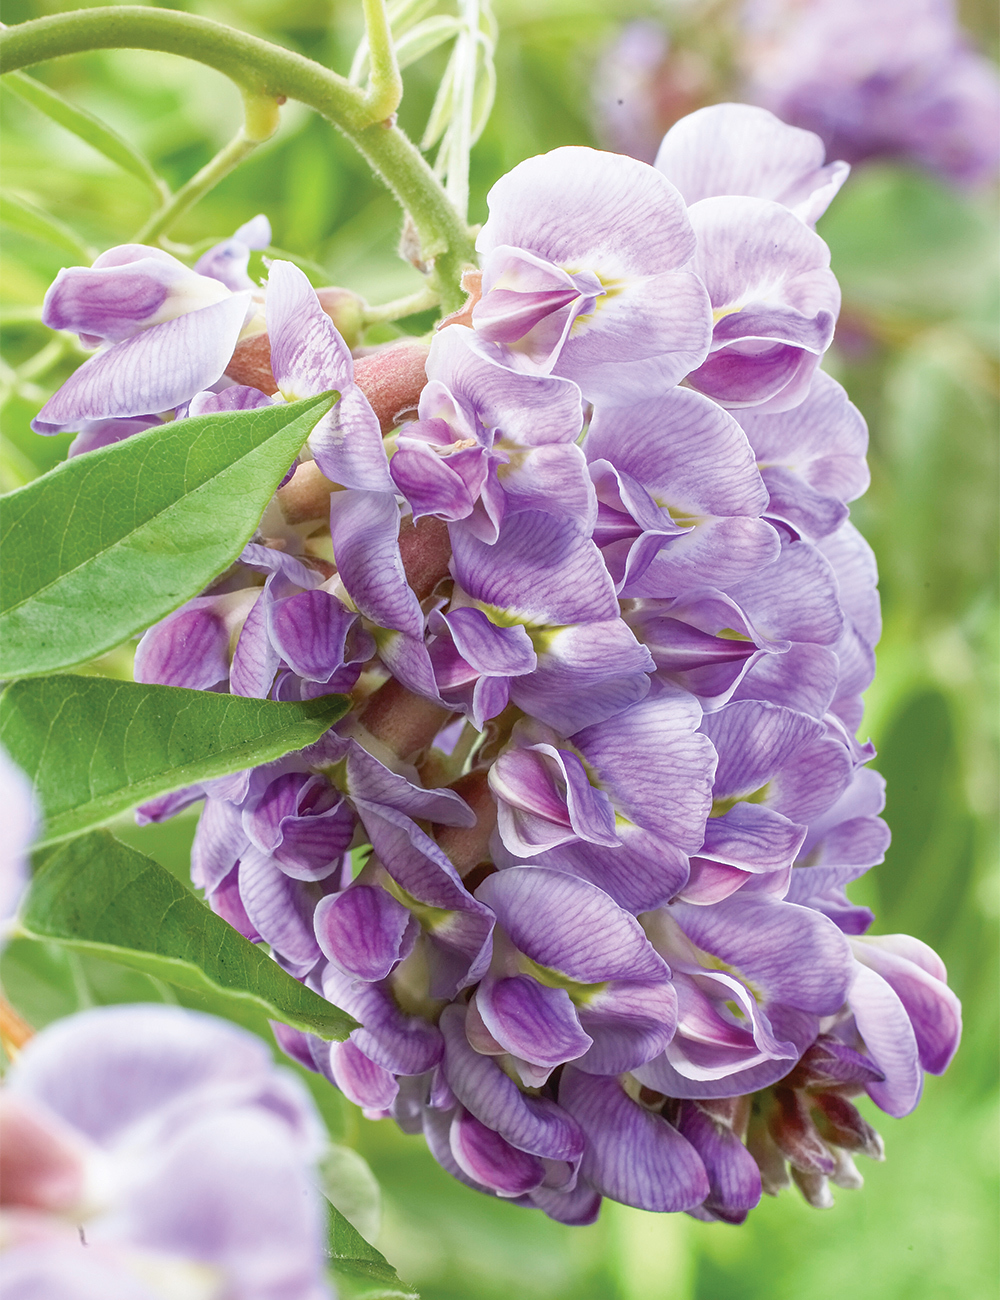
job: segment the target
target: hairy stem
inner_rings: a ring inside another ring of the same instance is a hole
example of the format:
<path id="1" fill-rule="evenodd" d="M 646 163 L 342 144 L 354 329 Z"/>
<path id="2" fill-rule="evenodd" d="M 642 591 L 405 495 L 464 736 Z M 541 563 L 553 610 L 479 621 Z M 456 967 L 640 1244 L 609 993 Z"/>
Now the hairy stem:
<path id="1" fill-rule="evenodd" d="M 398 107 L 402 96 L 402 82 L 391 31 L 384 0 L 362 0 L 364 13 L 369 52 L 369 85 L 364 98 L 365 107 L 374 120 L 382 121 L 391 117 Z"/>
<path id="2" fill-rule="evenodd" d="M 183 214 L 207 193 L 253 151 L 259 142 L 248 137 L 242 126 L 232 140 L 174 194 L 146 223 L 135 236 L 132 242 L 147 243 L 158 238 L 169 230 Z"/>
<path id="3" fill-rule="evenodd" d="M 354 144 L 412 217 L 421 240 L 421 257 L 435 263 L 430 281 L 446 312 L 459 308 L 466 297 L 460 287 L 461 270 L 476 263 L 473 236 L 417 149 L 398 128 L 387 124 L 385 113 L 375 118 L 366 94 L 335 73 L 298 54 L 204 18 L 176 11 L 126 6 L 115 6 L 43 17 L 0 32 L 0 72 L 7 72 L 69 54 L 105 48 L 142 48 L 180 55 L 207 64 L 231 78 L 251 103 L 280 102 L 283 96 L 304 102 L 336 125 Z M 379 92 L 376 112 L 385 107 Z"/>
<path id="4" fill-rule="evenodd" d="M 376 323 L 396 321 L 410 315 L 425 311 L 439 304 L 439 297 L 432 287 L 428 285 L 412 294 L 383 304 L 366 307 L 364 314 L 364 323 L 366 327 Z"/>

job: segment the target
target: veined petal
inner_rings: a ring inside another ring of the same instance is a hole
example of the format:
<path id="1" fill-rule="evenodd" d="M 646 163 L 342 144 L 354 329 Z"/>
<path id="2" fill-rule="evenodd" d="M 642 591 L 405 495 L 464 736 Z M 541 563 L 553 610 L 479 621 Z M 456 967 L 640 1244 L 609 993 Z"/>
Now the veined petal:
<path id="1" fill-rule="evenodd" d="M 703 1163 L 692 1146 L 667 1121 L 642 1107 L 627 1095 L 616 1077 L 588 1075 L 570 1066 L 563 1071 L 558 1100 L 578 1122 L 588 1138 L 581 1165 L 581 1177 L 596 1190 L 624 1204 L 651 1211 L 679 1211 L 700 1204 L 711 1192 Z"/>
<path id="2" fill-rule="evenodd" d="M 47 402 L 32 425 L 41 433 L 77 427 L 81 421 L 129 417 L 171 410 L 218 381 L 228 363 L 250 306 L 250 293 L 241 293 L 154 326 L 89 358 Z"/>

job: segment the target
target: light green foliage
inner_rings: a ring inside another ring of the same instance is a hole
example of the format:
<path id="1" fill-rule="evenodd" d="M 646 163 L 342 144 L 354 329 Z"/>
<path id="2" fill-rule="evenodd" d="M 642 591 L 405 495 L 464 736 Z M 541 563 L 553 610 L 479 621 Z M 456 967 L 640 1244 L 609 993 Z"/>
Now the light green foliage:
<path id="1" fill-rule="evenodd" d="M 33 882 L 19 923 L 29 937 L 58 942 L 80 951 L 105 958 L 193 991 L 251 1003 L 271 1017 L 329 1039 L 344 1039 L 357 1022 L 291 977 L 181 885 L 173 875 L 156 862 L 119 841 L 106 831 L 95 831 L 70 841 L 44 858 Z"/>
<path id="2" fill-rule="evenodd" d="M 45 818 L 36 843 L 38 847 L 74 836 L 107 822 L 130 807 L 182 787 L 273 760 L 316 741 L 346 710 L 349 701 L 344 696 L 328 696 L 300 703 L 282 703 L 180 688 L 60 674 L 11 684 L 0 697 L 0 743 L 32 780 Z"/>
<path id="3" fill-rule="evenodd" d="M 412 1288 L 400 1281 L 396 1272 L 377 1249 L 369 1244 L 343 1214 L 334 1207 L 331 1212 L 330 1248 L 332 1269 L 341 1297 L 346 1300 L 408 1300 L 417 1294 Z"/>
<path id="4" fill-rule="evenodd" d="M 4 576 L 0 600 L 0 674 L 7 677 L 34 675 L 77 664 L 105 652 L 194 596 L 235 559 L 252 534 L 271 495 L 318 419 L 336 400 L 329 394 L 286 405 L 203 416 L 164 425 L 69 462 L 4 499 L 0 529 Z"/>

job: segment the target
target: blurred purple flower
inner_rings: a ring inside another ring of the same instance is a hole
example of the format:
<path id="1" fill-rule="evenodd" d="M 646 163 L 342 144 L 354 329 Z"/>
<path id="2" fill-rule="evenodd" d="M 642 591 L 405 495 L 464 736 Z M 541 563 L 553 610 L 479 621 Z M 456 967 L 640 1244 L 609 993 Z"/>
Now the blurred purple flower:
<path id="1" fill-rule="evenodd" d="M 974 185 L 994 179 L 1000 165 L 1000 80 L 994 63 L 974 51 L 958 24 L 953 0 L 882 0 L 874 6 L 861 0 L 747 0 L 743 13 L 748 96 L 791 123 L 817 132 L 833 155 L 852 163 L 883 157 L 912 161 L 962 185 Z"/>
<path id="2" fill-rule="evenodd" d="M 231 1024 L 177 1008 L 152 1005 L 103 1007 L 54 1023 L 28 1043 L 7 1076 L 3 1092 L 5 1289 L 11 1296 L 58 1295 L 81 1300 L 98 1294 L 120 1300 L 182 1290 L 209 1300 L 238 1295 L 243 1300 L 322 1300 L 332 1294 L 324 1278 L 324 1221 L 310 1173 L 326 1137 L 310 1097 L 292 1075 L 275 1068 L 263 1042 Z"/>

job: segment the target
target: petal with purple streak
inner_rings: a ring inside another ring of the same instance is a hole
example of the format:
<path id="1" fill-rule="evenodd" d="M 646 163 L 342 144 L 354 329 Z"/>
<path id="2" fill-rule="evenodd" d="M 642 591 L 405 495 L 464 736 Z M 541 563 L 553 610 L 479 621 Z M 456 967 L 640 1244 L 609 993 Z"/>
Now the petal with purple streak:
<path id="1" fill-rule="evenodd" d="M 559 1090 L 559 1101 L 579 1123 L 588 1140 L 581 1166 L 581 1176 L 592 1188 L 626 1205 L 652 1211 L 674 1211 L 688 1209 L 703 1202 L 711 1191 L 703 1163 L 694 1148 L 665 1120 L 630 1099 L 616 1078 L 588 1075 L 570 1066 L 564 1070 Z"/>
<path id="2" fill-rule="evenodd" d="M 44 406 L 32 426 L 39 432 L 48 433 L 78 427 L 81 421 L 130 417 L 171 410 L 218 381 L 229 362 L 247 314 L 251 295 L 244 292 L 152 327 L 87 359 Z"/>
<path id="3" fill-rule="evenodd" d="M 410 913 L 382 888 L 356 884 L 342 892 L 322 898 L 317 906 L 314 919 L 317 940 L 325 956 L 342 970 L 360 980 L 375 981 L 385 978 L 405 953 L 403 940 L 411 921 Z"/>

